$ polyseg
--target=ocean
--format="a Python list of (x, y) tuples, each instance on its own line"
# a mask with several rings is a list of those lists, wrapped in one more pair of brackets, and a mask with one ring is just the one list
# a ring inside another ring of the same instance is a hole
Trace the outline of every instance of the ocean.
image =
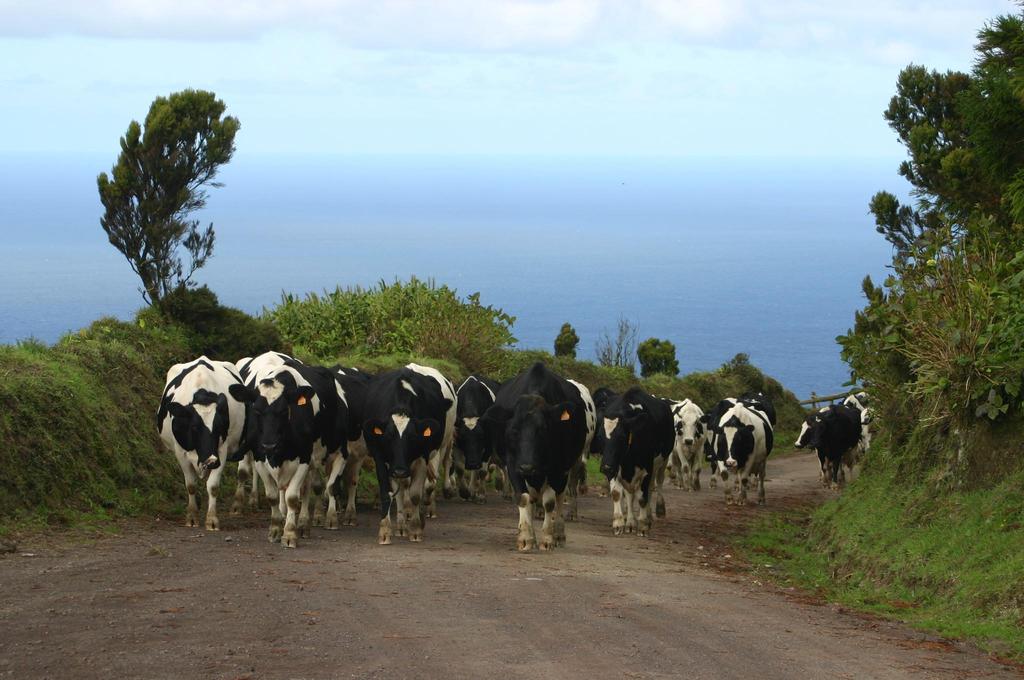
[[(854, 311), (864, 305), (860, 284), (865, 275), (883, 279), (892, 250), (875, 231), (866, 204), (875, 190), (899, 188), (895, 159), (770, 159), (344, 156), (239, 154), (223, 171), (201, 218), (213, 222), (217, 235), (214, 256), (196, 278), (215, 290), (223, 302), (255, 314), (279, 300), (282, 292), (301, 293), (414, 276), (449, 285), (517, 316), (514, 331), (519, 347), (550, 349), (562, 322), (570, 321), (580, 336), (579, 356), (592, 359), (597, 338), (623, 315), (638, 325), (640, 338), (659, 337), (675, 342), (682, 372), (715, 368), (740, 351), (800, 396), (839, 390), (849, 376), (834, 338), (852, 326)], [(0, 275), (0, 343), (33, 337), (49, 343), (105, 314), (129, 319), (142, 304), (137, 279), (100, 229), (95, 177), (113, 163), (115, 152), (107, 154), (0, 155), (0, 231), (4, 254)]]

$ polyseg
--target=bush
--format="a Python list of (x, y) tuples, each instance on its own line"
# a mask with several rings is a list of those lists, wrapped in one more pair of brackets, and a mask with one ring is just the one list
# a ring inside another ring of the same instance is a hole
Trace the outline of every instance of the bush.
[(265, 317), (276, 325), (285, 340), (294, 346), (296, 353), (324, 357), (356, 353), (369, 356), (381, 354), (410, 354), (450, 358), (472, 371), (491, 372), (497, 368), (501, 351), (516, 342), (511, 330), (516, 319), (499, 309), (480, 304), (479, 294), (472, 294), (463, 299), (451, 288), (413, 278), (408, 282), (380, 283), (374, 288), (339, 288), (321, 295), (311, 293), (302, 298), (285, 293), (277, 306), (265, 312)]
[[(184, 327), (190, 336), (190, 344), (195, 355), (205, 355), (211, 358), (233, 362), (243, 357), (254, 356), (270, 350), (289, 351), (274, 325), (267, 320), (255, 318), (237, 309), (220, 305), (216, 294), (206, 286), (193, 289), (180, 287), (165, 297), (159, 305), (159, 311), (166, 320)], [(152, 315), (147, 309), (140, 313), (140, 318), (145, 324), (147, 319), (152, 320)]]
[(656, 374), (665, 374), (674, 377), (679, 371), (675, 345), (671, 341), (649, 338), (638, 345), (637, 354), (641, 368), (641, 375), (646, 378)]

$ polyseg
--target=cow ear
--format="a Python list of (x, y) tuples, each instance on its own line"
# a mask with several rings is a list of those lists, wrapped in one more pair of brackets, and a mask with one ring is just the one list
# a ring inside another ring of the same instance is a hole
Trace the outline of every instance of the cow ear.
[(173, 401), (168, 404), (168, 412), (174, 417), (188, 417), (192, 411), (189, 407)]
[(366, 421), (363, 425), (363, 431), (365, 439), (368, 441), (372, 439), (379, 439), (385, 434), (386, 426), (382, 420), (372, 419)]
[(301, 386), (289, 391), (289, 404), (300, 407), (308, 406), (312, 409), (312, 401), (316, 391), (310, 386)]
[(572, 423), (576, 420), (578, 413), (578, 409), (577, 405), (571, 402), (564, 402), (547, 407), (548, 418), (554, 422), (562, 424), (568, 424)]
[(255, 401), (257, 397), (256, 391), (242, 384), (236, 383), (229, 386), (229, 394), (237, 401), (245, 403), (251, 403)]

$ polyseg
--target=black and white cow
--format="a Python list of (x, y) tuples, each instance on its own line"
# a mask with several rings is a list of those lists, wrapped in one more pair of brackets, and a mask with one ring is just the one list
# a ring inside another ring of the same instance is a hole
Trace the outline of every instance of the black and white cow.
[[(726, 504), (746, 505), (749, 477), (754, 476), (758, 484), (758, 504), (765, 504), (765, 481), (766, 461), (773, 448), (773, 430), (767, 414), (739, 401), (719, 418), (715, 438), (715, 459), (720, 469), (724, 469), (722, 476), (725, 487)], [(728, 484), (728, 478), (733, 475), (733, 484)], [(735, 497), (735, 490), (739, 490), (739, 497)]]
[(861, 391), (856, 393), (848, 395), (844, 400), (842, 405), (854, 407), (861, 411), (868, 408), (870, 399), (866, 391)]
[(345, 526), (357, 526), (356, 491), (360, 471), (364, 463), (369, 457), (362, 426), (365, 419), (365, 403), (368, 387), (373, 375), (353, 367), (345, 368), (335, 364), (332, 369), (345, 394), (348, 407), (348, 449), (343, 470), (333, 486), (327, 486), (328, 505), (325, 521), (326, 528), (332, 528), (332, 507), (339, 495), (345, 499), (346, 506), (341, 518), (341, 524)]
[[(272, 512), (277, 512), (278, 501), (276, 488), (273, 484), (268, 468), (256, 460), (254, 448), (254, 437), (255, 427), (247, 426), (245, 444), (240, 451), (243, 455), (239, 461), (238, 474), (238, 483), (232, 510), (233, 515), (246, 503), (245, 492), (246, 481), (251, 481), (250, 493), (248, 499), (248, 506), (254, 510), (259, 506), (259, 488), (262, 481), (265, 497), (271, 501)], [(255, 389), (256, 375), (260, 372), (272, 367), (283, 366), (285, 361), (295, 361), (291, 356), (280, 352), (270, 351), (255, 357), (246, 357), (236, 362), (235, 367), (244, 384)], [(247, 419), (250, 424), (254, 417), (250, 408)]]
[(690, 399), (679, 402), (673, 402), (671, 406), (674, 422), (675, 438), (672, 456), (672, 466), (675, 470), (677, 486), (689, 491), (700, 490), (700, 477), (701, 461), (704, 450), (705, 434), (704, 411)]
[(533, 521), (532, 504), (541, 503), (544, 511), (540, 549), (548, 550), (565, 543), (565, 526), (562, 511), (570, 485), (570, 475), (584, 459), (589, 449), (595, 426), (595, 406), (586, 387), (557, 375), (539, 361), (502, 386), (497, 394), (495, 403), (482, 417), (487, 436), (501, 460), (505, 462), (511, 484), (518, 498), (519, 517), (517, 547), (521, 551), (529, 551), (537, 544)]
[(236, 396), (235, 389), (243, 387), (233, 364), (201, 357), (190, 362), (172, 366), (167, 374), (165, 387), (156, 416), (157, 429), (165, 446), (174, 453), (182, 471), (188, 498), (186, 526), (198, 526), (197, 481), (209, 475), (206, 485), (208, 496), (208, 507), (205, 525), (207, 530), (219, 530), (219, 521), (216, 508), (221, 478), (226, 462), (234, 457), (243, 446), (247, 406)]
[(870, 446), (873, 432), (873, 423), (874, 414), (869, 405), (869, 397), (866, 391), (861, 391), (850, 395), (843, 401), (843, 405), (852, 407), (858, 409), (861, 413), (861, 437), (858, 447), (858, 460), (854, 462), (859, 462), (859, 457), (865, 453)]
[[(240, 392), (251, 404), (254, 452), (258, 460), (268, 468), (277, 491), (279, 516), (272, 514), (269, 538), (272, 542), (279, 539), (285, 547), (297, 548), (299, 536), (309, 537), (312, 469), (330, 469), (329, 487), (342, 470), (347, 444), (348, 411), (344, 390), (329, 368), (306, 365), (294, 360), (288, 360), (281, 366), (270, 368), (256, 376), (255, 388), (242, 387)], [(284, 522), (280, 535), (276, 532), (283, 515)]]
[(739, 400), (734, 398), (723, 398), (700, 419), (704, 427), (705, 435), (703, 446), (705, 459), (709, 466), (709, 484), (711, 488), (716, 488), (718, 479), (722, 477), (722, 473), (727, 473), (724, 464), (720, 464), (716, 457), (717, 440), (722, 431), (719, 426), (722, 416), (736, 405)]
[[(646, 536), (650, 531), (652, 523), (650, 508), (651, 486), (654, 481), (656, 501), (656, 514), (660, 517), (665, 515), (664, 500), (656, 482), (663, 477), (663, 469), (673, 449), (675, 438), (674, 421), (669, 403), (652, 396), (639, 387), (632, 387), (606, 405), (601, 426), (605, 436), (605, 444), (600, 468), (609, 481), (613, 506), (613, 530), (616, 535), (635, 532), (640, 536)], [(627, 510), (624, 518), (621, 501)]]
[(365, 405), (363, 430), (369, 452), (374, 458), (380, 491), (381, 515), (378, 538), (380, 544), (391, 544), (393, 532), (390, 507), (396, 506), (396, 529), (399, 536), (408, 535), (411, 541), (417, 542), (422, 540), (426, 517), (425, 509), (438, 475), (442, 457), (449, 454), (454, 438), (457, 398), (452, 383), (437, 370), (412, 363), (402, 368), (376, 376), (369, 382)]
[(861, 412), (856, 407), (841, 405), (834, 405), (807, 416), (800, 437), (797, 442), (797, 448), (811, 448), (816, 450), (821, 466), (823, 483), (835, 488), (840, 487), (840, 475), (845, 480), (842, 470), (844, 464), (852, 470), (855, 460), (855, 451), (860, 441), (861, 433)]
[[(480, 419), (493, 404), (500, 386), (497, 382), (482, 376), (470, 375), (457, 390), (457, 413), (453, 454), (455, 480), (460, 498), (481, 502), (485, 501), (485, 483), (488, 465), (493, 465), (491, 448)], [(501, 489), (505, 488), (504, 469), (499, 467), (501, 478)]]
[(773, 429), (777, 424), (777, 419), (775, 407), (769, 397), (762, 392), (747, 392), (738, 400), (745, 405), (756, 409), (765, 414), (768, 420)]

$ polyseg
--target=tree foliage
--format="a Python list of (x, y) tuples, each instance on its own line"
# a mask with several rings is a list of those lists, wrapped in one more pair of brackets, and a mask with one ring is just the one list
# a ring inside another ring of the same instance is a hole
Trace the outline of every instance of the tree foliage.
[(576, 351), (579, 341), (579, 337), (570, 323), (566, 322), (562, 326), (559, 333), (554, 342), (554, 352), (555, 356), (563, 356), (571, 358), (576, 358)]
[(595, 350), (598, 361), (602, 366), (626, 368), (632, 372), (635, 372), (635, 360), (639, 327), (623, 316), (619, 316), (614, 339), (606, 329), (599, 337), (596, 343)]
[(914, 65), (904, 68), (885, 116), (909, 153), (899, 172), (913, 185), (914, 206), (903, 205), (891, 194), (880, 192), (870, 202), (878, 228), (896, 248), (892, 275), (879, 287), (868, 278), (862, 286), (869, 305), (856, 315), (854, 328), (838, 339), (855, 378), (866, 383), (878, 398), (875, 402), (898, 443), (918, 426), (961, 429), (976, 418), (999, 420), (1020, 406), (1024, 382), (1024, 115), (1024, 15), (999, 17), (978, 32), (978, 57), (971, 73), (939, 73)]
[(654, 338), (649, 338), (638, 345), (637, 354), (641, 369), (641, 376), (646, 378), (656, 374), (666, 374), (672, 376), (678, 375), (679, 366), (676, 356), (676, 347), (671, 341)]
[(240, 125), (237, 118), (223, 115), (226, 107), (211, 91), (186, 90), (154, 99), (143, 126), (133, 119), (120, 142), (121, 151), (110, 175), (101, 172), (96, 181), (104, 212), (100, 222), (111, 244), (122, 253), (141, 280), (143, 297), (149, 304), (156, 304), (173, 290), (188, 285), (193, 274), (206, 263), (213, 251), (214, 233), (212, 223), (204, 229), (190, 215), (206, 206), (206, 186), (221, 186), (215, 180), (219, 167), (230, 161), (235, 149), (234, 139)]

